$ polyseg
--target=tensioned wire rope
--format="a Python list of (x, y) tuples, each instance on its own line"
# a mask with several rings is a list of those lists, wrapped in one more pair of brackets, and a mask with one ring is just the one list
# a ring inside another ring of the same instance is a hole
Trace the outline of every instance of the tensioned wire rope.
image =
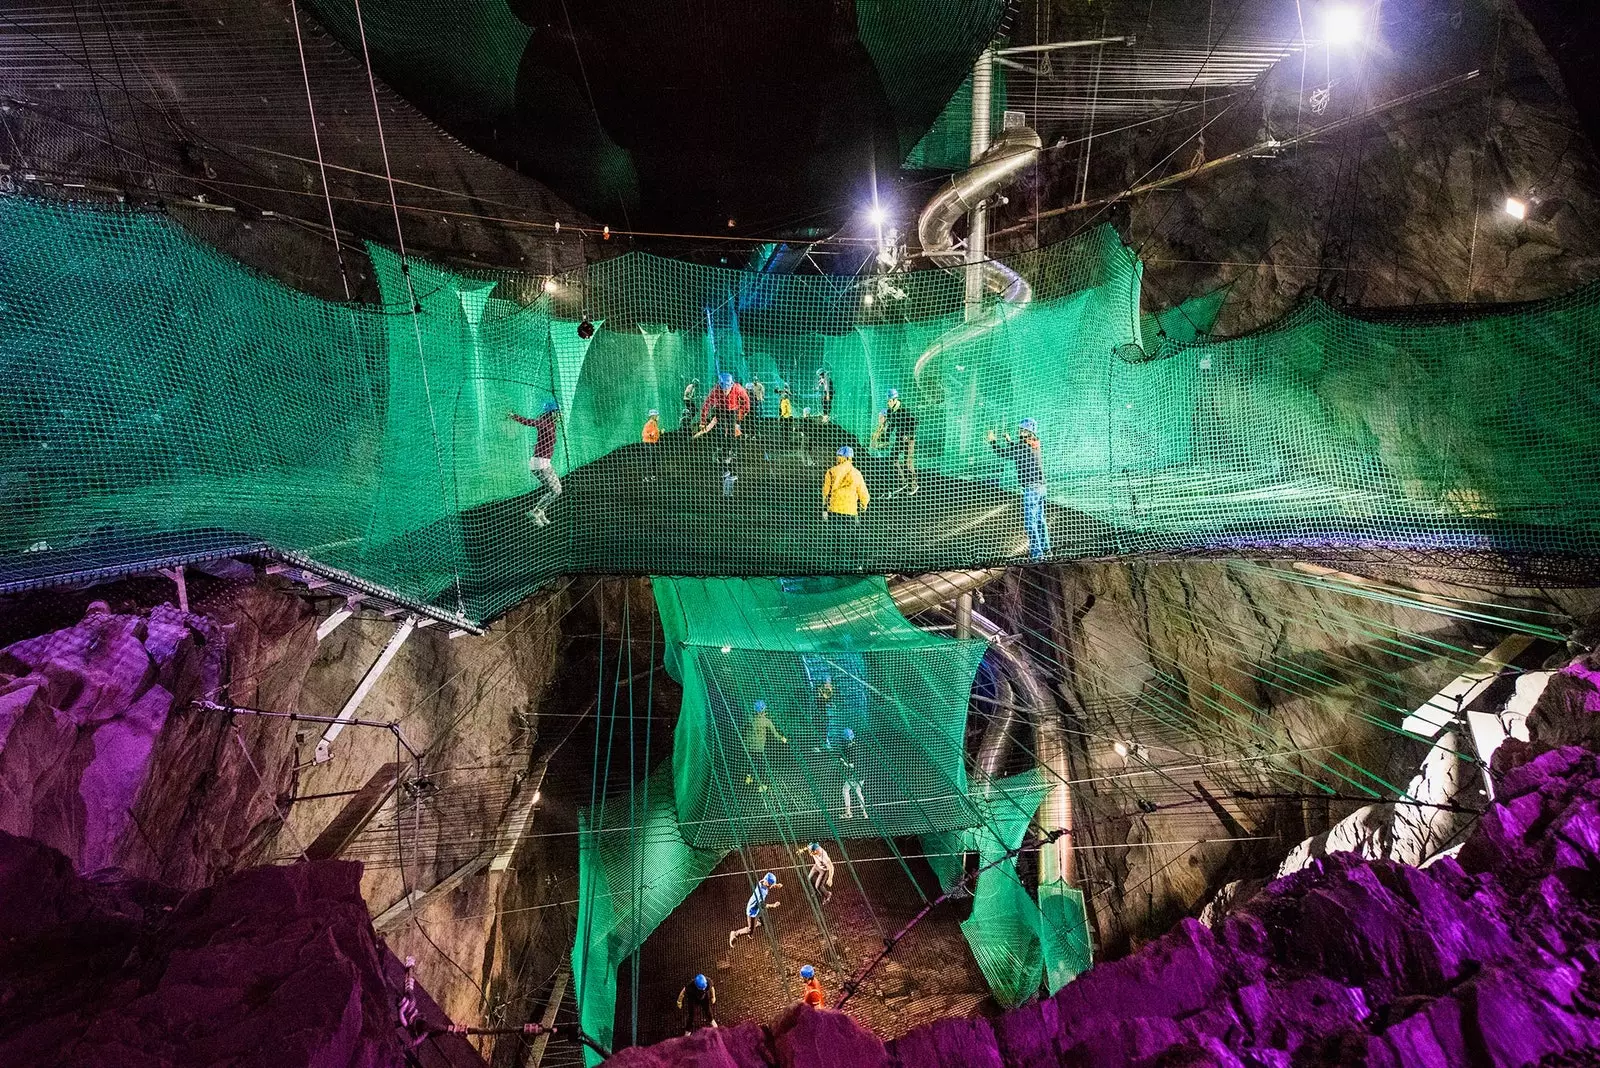
[[(1227, 687), (1213, 682), (1210, 689), (1228, 700), (1222, 700), (1210, 693), (1197, 693), (1184, 681), (1182, 664), (1149, 646), (1148, 651), (1153, 661), (1164, 661), (1172, 666), (1177, 674), (1170, 674), (1152, 663), (1158, 679), (1171, 685), (1179, 692), (1190, 692), (1202, 705), (1260, 738), (1271, 739), (1271, 734), (1256, 720), (1267, 717), (1267, 712)], [(1317, 766), (1330, 775), (1376, 797), (1375, 792), (1324, 762), (1314, 761)], [(1200, 721), (1196, 711), (1180, 704), (1174, 699), (1166, 704), (1166, 711), (1198, 725)], [(1036, 627), (1023, 626), (1030, 636), (1054, 648), (1063, 649), (1040, 627), (1048, 627), (1048, 621), (1035, 621)], [(1290, 768), (1291, 773), (1305, 777), (1325, 792), (1333, 789)], [(1033, 581), (1024, 576), (1021, 581), (1028, 586)], [(1239, 709), (1249, 710), (1253, 715), (1246, 717)], [(1230, 706), (1228, 701), (1232, 701), (1236, 707)]]
[[(1270, 676), (1252, 675), (1256, 680), (1267, 686), (1300, 696), (1315, 697), (1315, 693), (1294, 689), (1286, 684), (1289, 680), (1282, 676), (1274, 677)], [(1436, 643), (1458, 655), (1462, 664), (1469, 663), (1477, 660), (1479, 655), (1476, 651), (1463, 649), (1443, 642)], [(1372, 724), (1405, 736), (1415, 738), (1416, 736), (1395, 725), (1374, 717), (1362, 717)], [(1206, 630), (1211, 630), (1208, 624), (1183, 606), (1172, 604), (1171, 606), (1187, 617), (1193, 626)], [(1339, 681), (1320, 673), (1307, 670), (1306, 674), (1327, 685), (1334, 685)], [(1371, 673), (1375, 676), (1388, 678), (1380, 675), (1380, 669), (1370, 665), (1353, 661), (1358, 670)], [(1423, 602), (1407, 602), (1413, 607), (1426, 610), (1439, 611)], [(1514, 630), (1520, 627), (1516, 622), (1502, 619), (1500, 624)], [(1411, 709), (1397, 705), (1390, 705), (1391, 709), (1408, 715)], [(1422, 662), (1424, 657), (1418, 656), (1412, 657), (1404, 652), (1396, 653), (1416, 662)], [(1375, 634), (1374, 636), (1390, 641), (1394, 641), (1386, 634)], [(1410, 651), (1425, 651), (1425, 647), (1411, 646)], [(1322, 621), (1312, 620), (1313, 625)], [(1033, 580), (1024, 578), (1025, 583)], [(1039, 635), (1041, 639), (1046, 640), (1043, 635)]]

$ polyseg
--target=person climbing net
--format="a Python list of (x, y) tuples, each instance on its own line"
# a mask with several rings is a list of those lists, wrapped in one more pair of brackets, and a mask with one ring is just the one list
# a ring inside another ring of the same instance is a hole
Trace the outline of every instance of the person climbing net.
[(550, 522), (546, 508), (564, 490), (561, 481), (554, 470), (553, 458), (556, 441), (559, 404), (551, 398), (544, 405), (539, 416), (530, 419), (510, 410), (507, 416), (519, 424), (535, 429), (535, 438), (532, 456), (529, 461), (530, 471), (543, 490), (525, 514), (539, 526), (547, 526)]

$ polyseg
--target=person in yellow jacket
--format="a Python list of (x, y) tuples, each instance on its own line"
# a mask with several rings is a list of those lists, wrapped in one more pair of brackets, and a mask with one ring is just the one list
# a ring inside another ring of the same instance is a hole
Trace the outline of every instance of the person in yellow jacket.
[(825, 514), (831, 530), (835, 549), (849, 564), (862, 516), (870, 503), (871, 497), (861, 473), (853, 466), (853, 447), (846, 445), (838, 449), (836, 462), (824, 475), (822, 491)]

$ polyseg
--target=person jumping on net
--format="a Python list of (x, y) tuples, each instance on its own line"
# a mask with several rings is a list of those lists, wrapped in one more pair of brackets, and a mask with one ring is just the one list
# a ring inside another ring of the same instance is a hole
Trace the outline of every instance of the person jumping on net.
[(853, 729), (848, 727), (843, 730), (838, 744), (834, 746), (835, 755), (839, 762), (843, 785), (843, 796), (846, 819), (855, 818), (852, 802), (852, 791), (860, 811), (860, 817), (869, 819), (862, 791), (863, 781), (862, 773), (858, 767), (858, 753)]
[(539, 416), (531, 419), (509, 410), (508, 417), (520, 424), (535, 429), (534, 453), (529, 462), (530, 471), (544, 490), (525, 514), (540, 527), (550, 524), (546, 508), (563, 490), (562, 484), (553, 467), (553, 454), (556, 442), (559, 406), (553, 398), (545, 403)]
[(824, 512), (832, 533), (831, 539), (840, 564), (848, 566), (854, 563), (856, 537), (860, 528), (862, 515), (870, 503), (871, 497), (861, 473), (853, 465), (853, 447), (846, 445), (838, 449), (836, 463), (825, 472), (822, 489)]
[(803, 1003), (818, 1009), (825, 1007), (826, 995), (816, 975), (814, 967), (808, 964), (801, 967), (799, 974), (803, 981)]
[(998, 445), (996, 432), (990, 429), (988, 436), (989, 445), (1001, 459), (1015, 464), (1023, 502), (1023, 518), (1028, 544), (1028, 553), (1031, 560), (1043, 560), (1052, 549), (1045, 512), (1046, 487), (1042, 465), (1042, 455), (1037, 422), (1029, 417), (1019, 422), (1019, 440), (1014, 443), (1009, 434), (1005, 436), (1005, 446)]
[(746, 785), (755, 785), (761, 793), (769, 789), (768, 781), (771, 777), (771, 769), (766, 757), (766, 750), (769, 740), (787, 745), (789, 740), (779, 730), (769, 714), (767, 704), (764, 700), (756, 700), (752, 707), (752, 718), (745, 732), (744, 743), (753, 770), (745, 778)]
[(732, 947), (737, 937), (751, 934), (763, 924), (766, 911), (779, 906), (779, 902), (769, 900), (770, 893), (782, 886), (774, 873), (768, 871), (756, 885), (747, 902), (745, 911), (746, 924), (743, 928), (730, 930), (727, 944)]
[(749, 414), (751, 405), (749, 394), (742, 385), (738, 384), (731, 373), (723, 372), (718, 375), (717, 385), (707, 395), (701, 409), (700, 418), (706, 433), (715, 427), (721, 430), (723, 463), (729, 463), (734, 458), (737, 439), (742, 436), (742, 423)]
[(643, 480), (646, 483), (653, 483), (659, 480), (661, 463), (660, 442), (661, 433), (659, 421), (659, 410), (650, 409), (641, 433), (641, 441), (645, 447), (647, 473)]
[(696, 974), (682, 989), (677, 999), (677, 1007), (685, 1012), (684, 1034), (688, 1035), (694, 1030), (696, 1021), (699, 1016), (704, 1015), (706, 1025), (715, 1028), (719, 1026), (714, 1017), (714, 1007), (716, 1000), (716, 990), (704, 974)]
[(834, 863), (824, 848), (818, 842), (812, 842), (798, 850), (800, 855), (809, 857), (811, 864), (808, 874), (808, 879), (824, 905), (831, 898), (835, 867)]
[(873, 448), (882, 448), (888, 446), (891, 450), (891, 456), (901, 484), (890, 496), (905, 492), (908, 496), (918, 493), (918, 483), (915, 464), (915, 439), (917, 427), (916, 417), (902, 405), (897, 389), (890, 389), (885, 409), (880, 414), (878, 424), (873, 436)]

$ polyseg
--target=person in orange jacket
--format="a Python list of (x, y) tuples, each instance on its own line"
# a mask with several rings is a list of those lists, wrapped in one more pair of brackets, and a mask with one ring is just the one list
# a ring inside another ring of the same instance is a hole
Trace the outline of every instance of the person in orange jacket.
[(861, 473), (853, 466), (853, 447), (846, 445), (838, 449), (836, 462), (824, 475), (822, 491), (824, 511), (831, 529), (835, 549), (846, 563), (851, 562), (849, 557), (854, 551), (854, 542), (860, 529), (861, 517), (870, 503), (871, 497)]
[(814, 967), (808, 964), (803, 966), (800, 970), (800, 976), (804, 982), (803, 999), (804, 1003), (820, 1010), (825, 1006), (826, 995), (819, 981), (816, 977)]
[(659, 409), (650, 409), (641, 433), (641, 440), (646, 447), (647, 465), (648, 473), (643, 481), (647, 483), (655, 483), (659, 478), (661, 461), (660, 456), (660, 440)]

